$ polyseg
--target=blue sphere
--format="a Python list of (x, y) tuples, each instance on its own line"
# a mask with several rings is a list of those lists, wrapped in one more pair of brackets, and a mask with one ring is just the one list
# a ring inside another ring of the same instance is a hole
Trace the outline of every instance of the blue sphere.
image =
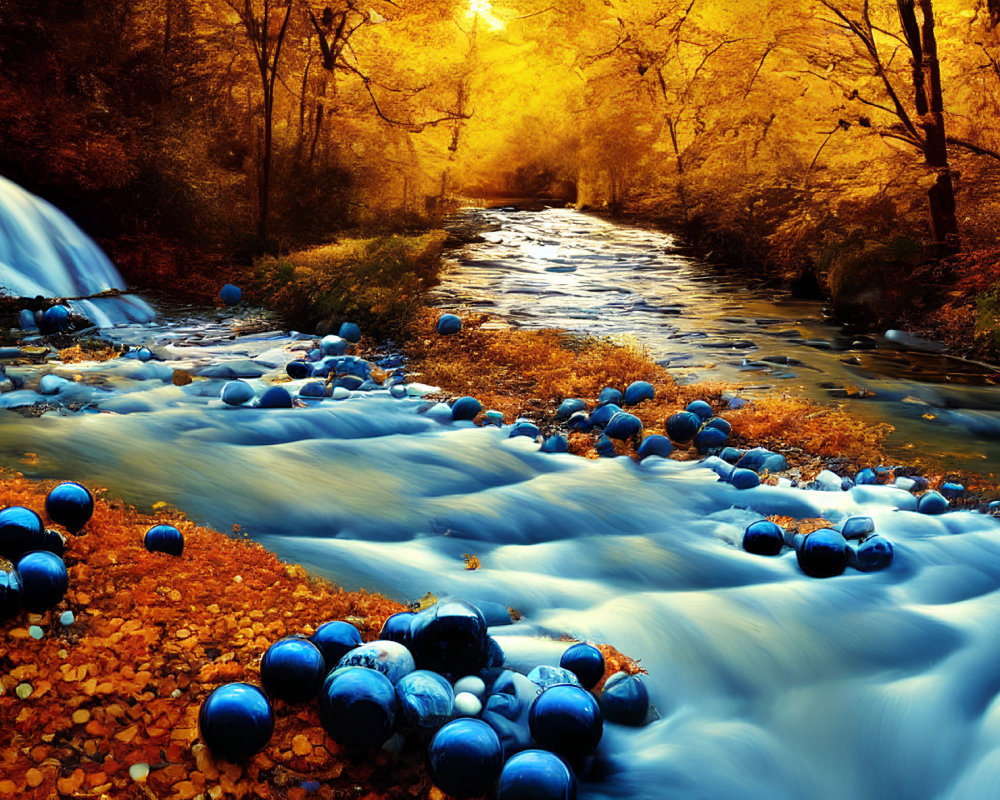
[(408, 392), (405, 386), (400, 384), (395, 384), (390, 387), (389, 392), (390, 396), (396, 399), (402, 399), (408, 396)]
[(313, 369), (311, 364), (300, 360), (292, 360), (286, 366), (286, 373), (294, 380), (304, 379), (312, 376)]
[(649, 383), (645, 381), (635, 381), (626, 388), (623, 399), (626, 405), (633, 405), (648, 400), (653, 400), (655, 395), (654, 387)]
[(150, 528), (144, 536), (144, 546), (150, 552), (159, 552), (176, 556), (182, 555), (184, 544), (183, 535), (175, 526), (160, 524)]
[(710, 419), (713, 415), (713, 411), (710, 405), (706, 402), (702, 400), (695, 400), (688, 404), (685, 411), (696, 415), (703, 421)]
[(723, 447), (728, 439), (728, 434), (724, 431), (717, 427), (711, 426), (706, 423), (696, 434), (694, 438), (694, 443), (696, 448), (700, 453), (704, 453), (709, 450)]
[(864, 468), (856, 473), (854, 480), (855, 485), (872, 485), (877, 484), (877, 477), (875, 472), (869, 468)]
[(848, 563), (847, 544), (841, 532), (830, 529), (818, 529), (806, 535), (797, 550), (798, 563), (803, 572), (812, 577), (823, 578), (841, 575)]
[(244, 683), (229, 683), (215, 689), (204, 702), (199, 713), (198, 723), (201, 737), (214, 756), (233, 762), (244, 761), (266, 746), (273, 732), (274, 720), (270, 703), (260, 688)]
[(148, 347), (144, 346), (138, 349), (137, 353), (137, 357), (140, 361), (145, 362), (152, 360), (153, 356), (152, 351)]
[(437, 325), (437, 332), (441, 335), (450, 335), (458, 333), (462, 327), (461, 319), (457, 316), (452, 314), (443, 314), (439, 319)]
[(410, 728), (437, 729), (453, 716), (455, 693), (449, 681), (440, 674), (424, 670), (416, 670), (403, 677), (396, 685), (396, 693), (399, 717), (402, 725)]
[(584, 688), (590, 690), (601, 680), (605, 671), (605, 663), (603, 655), (596, 647), (586, 643), (579, 643), (571, 646), (563, 654), (560, 660), (560, 667), (570, 670), (578, 679)]
[(396, 692), (392, 683), (383, 673), (361, 667), (350, 667), (336, 670), (327, 676), (320, 691), (319, 711), (321, 723), (325, 731), (339, 744), (352, 749), (368, 750), (380, 747), (395, 731), (397, 709)]
[(309, 639), (322, 653), (325, 663), (325, 669), (327, 673), (334, 669), (342, 657), (351, 650), (362, 644), (361, 636), (356, 626), (344, 621), (330, 621), (320, 625)]
[(23, 331), (32, 331), (38, 329), (38, 325), (33, 312), (28, 309), (22, 309), (19, 314), (19, 323)]
[(935, 515), (943, 513), (949, 508), (949, 501), (942, 495), (936, 491), (932, 490), (926, 492), (919, 497), (917, 509), (920, 513), (931, 515)]
[(640, 676), (619, 672), (609, 678), (602, 689), (600, 705), (606, 719), (616, 723), (634, 726), (643, 725), (647, 719), (649, 708), (649, 694), (644, 682)]
[(702, 421), (698, 415), (691, 412), (686, 411), (671, 415), (667, 420), (665, 426), (667, 435), (673, 442), (684, 443), (691, 441), (697, 433), (701, 425)]
[(659, 434), (651, 434), (644, 438), (638, 449), (638, 455), (641, 460), (649, 456), (658, 456), (664, 458), (668, 458), (673, 450), (673, 445), (667, 437)]
[(378, 638), (382, 640), (394, 641), (409, 647), (410, 641), (410, 625), (415, 615), (411, 612), (399, 612), (387, 618), (382, 628)]
[(32, 510), (22, 506), (11, 506), (0, 511), (0, 557), (9, 561), (14, 562), (23, 554), (30, 551), (40, 549), (44, 539), (45, 531), (43, 523), (39, 515)]
[(441, 728), (431, 739), (427, 753), (427, 765), (432, 782), (445, 793), (458, 797), (470, 797), (484, 795), (492, 788), (498, 777), (503, 763), (503, 753), (499, 737), (489, 725), (481, 720), (465, 718), (452, 721)]
[(944, 497), (950, 500), (959, 498), (964, 494), (965, 490), (962, 484), (955, 482), (946, 482), (941, 485), (940, 492)]
[(784, 544), (784, 533), (780, 526), (769, 520), (759, 520), (750, 524), (745, 530), (742, 542), (743, 549), (747, 552), (759, 555), (776, 556), (782, 551)]
[(529, 716), (529, 725), (532, 737), (541, 747), (573, 760), (586, 757), (592, 753), (600, 741), (603, 731), (603, 716), (596, 700), (588, 691), (579, 686), (562, 684), (548, 688), (534, 701)]
[(458, 399), (454, 402), (451, 408), (452, 412), (452, 418), (455, 420), (474, 420), (482, 410), (482, 405), (478, 400), (472, 397), (466, 396)]
[(74, 534), (81, 530), (91, 518), (94, 508), (93, 496), (85, 487), (78, 483), (72, 482), (64, 482), (53, 488), (46, 497), (45, 506), (46, 512), (50, 519), (61, 525)]
[(536, 439), (540, 434), (540, 430), (537, 425), (527, 420), (518, 420), (512, 427), (508, 435), (508, 439), (520, 436)]
[(556, 754), (543, 750), (532, 749), (523, 751), (508, 759), (501, 772), (496, 800), (577, 800), (577, 782), (574, 772), (565, 761)]
[(13, 617), (21, 611), (21, 597), (22, 591), (20, 581), (16, 572), (0, 571), (0, 621)]
[(242, 380), (233, 380), (226, 383), (223, 387), (220, 396), (222, 401), (229, 406), (239, 406), (251, 400), (254, 396), (253, 388), (246, 382)]
[(754, 471), (747, 469), (739, 468), (735, 468), (729, 476), (729, 482), (736, 488), (741, 490), (745, 489), (754, 488), (760, 485), (760, 478)]
[(557, 409), (556, 414), (559, 419), (567, 419), (577, 412), (586, 410), (586, 404), (582, 399), (574, 398), (567, 398), (562, 401)]
[(875, 530), (874, 522), (871, 517), (865, 516), (853, 516), (846, 519), (842, 525), (841, 532), (845, 539), (861, 539), (871, 533)]
[(594, 425), (604, 428), (617, 413), (622, 412), (621, 407), (614, 403), (605, 403), (594, 410), (589, 416), (589, 422)]
[(348, 667), (362, 667), (383, 673), (395, 685), (402, 678), (416, 669), (414, 658), (407, 647), (397, 642), (377, 640), (357, 646), (341, 657), (337, 664), (337, 669)]
[(877, 571), (886, 568), (891, 564), (894, 554), (894, 549), (891, 542), (878, 535), (871, 535), (862, 541), (854, 553), (854, 567), (863, 572)]
[(324, 356), (341, 356), (345, 354), (350, 346), (350, 343), (338, 336), (328, 335), (321, 339), (319, 348)]
[(714, 417), (703, 423), (703, 428), (716, 428), (728, 436), (731, 432), (732, 426), (728, 421), (720, 417)]
[(618, 389), (611, 387), (606, 387), (599, 393), (597, 401), (599, 405), (614, 404), (620, 406), (624, 401), (624, 394)]
[(260, 668), (261, 682), (268, 695), (293, 703), (305, 702), (315, 696), (327, 673), (323, 654), (311, 641), (301, 637), (288, 637), (279, 640), (270, 646), (262, 659)]
[(642, 422), (635, 416), (626, 412), (617, 412), (610, 420), (605, 429), (605, 434), (609, 437), (623, 441), (627, 441), (640, 435), (643, 429)]
[(69, 309), (61, 305), (55, 305), (45, 310), (43, 314), (40, 326), (41, 332), (48, 334), (65, 331), (68, 326), (69, 316)]
[(240, 288), (232, 284), (227, 283), (222, 288), (220, 292), (220, 298), (226, 305), (231, 306), (238, 304), (242, 298), (242, 292)]
[(262, 395), (259, 401), (259, 408), (292, 408), (293, 404), (293, 400), (289, 392), (282, 386), (272, 386)]
[(339, 337), (351, 343), (356, 343), (360, 341), (361, 337), (361, 328), (355, 323), (349, 322), (342, 323), (338, 332)]
[(418, 667), (445, 674), (453, 673), (462, 675), (477, 674), (488, 661), (489, 643), (485, 619), (481, 611), (471, 604), (457, 600), (444, 600), (416, 614), (410, 622), (411, 651)]
[(68, 588), (68, 572), (62, 559), (57, 555), (48, 551), (34, 551), (21, 556), (17, 561), (15, 569), (21, 588), (21, 603), (23, 608), (32, 613), (43, 613), (57, 605), (63, 598)]

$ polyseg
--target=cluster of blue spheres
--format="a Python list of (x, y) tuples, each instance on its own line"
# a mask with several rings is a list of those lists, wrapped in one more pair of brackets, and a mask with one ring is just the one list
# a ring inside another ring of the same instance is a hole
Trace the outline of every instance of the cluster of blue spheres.
[(558, 667), (541, 665), (527, 675), (504, 668), (503, 650), (489, 632), (488, 624), (510, 624), (507, 611), (448, 598), (418, 612), (400, 612), (387, 618), (377, 639), (364, 644), (355, 625), (337, 619), (320, 625), (310, 637), (290, 636), (273, 643), (261, 661), (261, 689), (238, 682), (217, 688), (203, 704), (198, 720), (202, 738), (215, 755), (234, 761), (245, 760), (266, 745), (274, 729), (274, 699), (291, 704), (316, 701), (322, 727), (340, 745), (355, 751), (374, 751), (398, 733), (426, 743), (426, 766), (437, 788), (453, 797), (475, 797), (490, 793), (507, 800), (576, 800), (577, 776), (601, 741), (605, 720), (628, 725), (643, 725), (649, 713), (649, 696), (641, 677), (619, 673), (608, 679), (602, 692), (592, 692), (605, 675), (605, 662), (601, 651), (585, 642), (567, 647)]

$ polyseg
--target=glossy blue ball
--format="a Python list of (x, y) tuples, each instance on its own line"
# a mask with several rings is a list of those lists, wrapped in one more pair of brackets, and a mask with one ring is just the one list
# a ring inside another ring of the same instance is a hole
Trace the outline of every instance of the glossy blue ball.
[(271, 645), (265, 653), (260, 665), (261, 683), (268, 695), (293, 703), (303, 702), (314, 697), (319, 689), (327, 673), (324, 656), (316, 646), (307, 639), (299, 637), (288, 637), (279, 640)]
[(894, 554), (894, 548), (891, 542), (878, 535), (871, 535), (862, 541), (854, 552), (853, 566), (861, 572), (877, 571), (886, 568), (891, 564)]
[(292, 360), (286, 366), (286, 373), (294, 380), (304, 379), (311, 376), (313, 371), (312, 365), (307, 362), (299, 360)]
[(706, 422), (696, 434), (694, 438), (694, 443), (696, 448), (699, 452), (704, 453), (710, 450), (723, 447), (728, 439), (727, 433), (716, 427), (709, 426)]
[(0, 571), (0, 622), (19, 613), (21, 609), (21, 584), (16, 572), (10, 572)]
[(819, 529), (807, 534), (797, 550), (798, 563), (803, 572), (811, 577), (822, 578), (836, 576), (843, 572), (848, 563), (847, 544), (842, 534), (831, 529)]
[(46, 512), (50, 519), (61, 525), (74, 534), (81, 530), (91, 518), (94, 508), (94, 502), (93, 497), (89, 491), (79, 483), (71, 482), (64, 482), (53, 488), (46, 497), (45, 506)]
[(418, 668), (447, 674), (454, 673), (462, 675), (475, 674), (486, 664), (489, 650), (489, 644), (485, 619), (481, 611), (473, 605), (457, 600), (443, 600), (415, 615), (410, 624), (410, 646)]
[(234, 380), (226, 383), (223, 387), (220, 394), (221, 400), (226, 404), (230, 406), (239, 406), (251, 400), (254, 396), (253, 388), (246, 382), (242, 380)]
[(667, 435), (673, 442), (684, 443), (691, 441), (697, 433), (701, 425), (702, 421), (700, 417), (694, 413), (686, 411), (671, 415), (667, 420), (665, 426)]
[(440, 674), (424, 670), (416, 670), (403, 677), (396, 685), (397, 706), (401, 725), (412, 728), (435, 729), (446, 723), (453, 715), (455, 693), (449, 681)]
[(594, 425), (604, 428), (617, 413), (622, 412), (622, 408), (618, 405), (614, 403), (606, 403), (595, 409), (589, 416), (589, 422)]
[(410, 627), (412, 620), (415, 615), (411, 612), (399, 612), (387, 618), (382, 628), (378, 638), (382, 640), (394, 641), (409, 647), (410, 641)]
[(332, 671), (344, 655), (362, 644), (362, 639), (359, 631), (355, 626), (345, 621), (330, 621), (320, 625), (309, 639), (320, 651), (324, 657), (326, 673)]
[(937, 491), (931, 490), (921, 495), (918, 500), (917, 510), (921, 513), (931, 515), (935, 515), (943, 513), (949, 508), (949, 501)]
[(668, 458), (673, 450), (673, 445), (667, 437), (659, 434), (651, 434), (644, 438), (638, 449), (638, 455), (641, 460), (649, 456), (658, 456), (664, 458)]
[(478, 400), (472, 397), (466, 396), (458, 399), (454, 402), (451, 408), (452, 412), (452, 418), (455, 420), (474, 420), (482, 410), (482, 405)]
[(387, 640), (377, 640), (354, 647), (337, 662), (337, 669), (348, 667), (362, 667), (380, 672), (385, 675), (394, 686), (402, 678), (416, 669), (414, 659), (408, 648), (400, 643)]
[(643, 425), (641, 421), (635, 416), (626, 412), (617, 412), (610, 420), (605, 429), (605, 433), (608, 437), (622, 441), (627, 441), (642, 434)]
[(598, 396), (597, 401), (599, 405), (612, 404), (620, 406), (624, 401), (624, 394), (618, 389), (611, 387), (607, 387), (602, 389)]
[(350, 322), (345, 322), (341, 324), (338, 333), (339, 337), (351, 343), (356, 343), (360, 341), (361, 337), (361, 329), (356, 323)]
[(784, 544), (784, 534), (782, 529), (775, 523), (769, 520), (759, 520), (750, 524), (745, 530), (742, 542), (743, 549), (747, 552), (759, 555), (776, 556), (782, 551)]
[(242, 298), (242, 292), (240, 288), (232, 284), (227, 283), (222, 288), (220, 292), (220, 297), (226, 305), (231, 306), (238, 304)]
[(437, 325), (437, 332), (441, 335), (450, 335), (458, 333), (461, 329), (462, 325), (461, 319), (457, 316), (452, 314), (443, 314), (439, 319)]
[(289, 392), (282, 386), (272, 386), (260, 397), (259, 404), (259, 408), (292, 408), (293, 404), (293, 400)]
[(729, 482), (736, 488), (740, 490), (754, 488), (760, 485), (760, 478), (754, 471), (740, 468), (735, 468), (732, 472), (729, 478)]
[(329, 673), (320, 691), (319, 713), (322, 726), (335, 741), (348, 748), (368, 750), (380, 747), (395, 731), (397, 708), (395, 687), (385, 675), (374, 670), (361, 667), (350, 667)]
[(63, 598), (68, 588), (68, 573), (64, 563), (60, 557), (48, 551), (34, 551), (21, 556), (17, 562), (15, 569), (21, 588), (21, 603), (23, 608), (32, 613), (42, 613), (56, 606)]
[(69, 319), (69, 309), (61, 305), (55, 305), (45, 310), (42, 317), (40, 328), (43, 333), (49, 334), (58, 332), (62, 332), (67, 328)]
[(11, 506), (0, 511), (0, 557), (12, 562), (28, 551), (40, 549), (44, 538), (44, 525), (39, 515), (32, 510), (21, 506)]
[(603, 655), (596, 647), (586, 643), (579, 643), (571, 646), (563, 654), (560, 660), (560, 667), (567, 669), (574, 673), (584, 688), (590, 690), (601, 680), (605, 671), (605, 663)]
[(577, 412), (586, 410), (586, 404), (582, 399), (574, 398), (567, 398), (561, 402), (557, 410), (556, 414), (559, 419), (567, 419)]
[(703, 421), (710, 419), (713, 415), (713, 411), (710, 405), (706, 402), (702, 400), (695, 400), (688, 404), (685, 411), (696, 415)]
[(270, 702), (259, 688), (245, 683), (229, 683), (215, 689), (204, 702), (200, 710), (198, 722), (201, 737), (214, 756), (233, 762), (246, 760), (266, 746), (273, 732), (274, 720)]
[(648, 400), (653, 400), (655, 396), (655, 391), (653, 385), (645, 381), (635, 381), (626, 388), (623, 399), (626, 405), (633, 405)]
[(144, 547), (151, 552), (159, 552), (175, 556), (182, 555), (184, 544), (183, 535), (176, 527), (164, 524), (152, 526), (144, 536)]
[(574, 772), (565, 761), (556, 754), (543, 750), (523, 750), (508, 760), (501, 771), (496, 800), (577, 800), (577, 782)]
[(149, 362), (153, 357), (152, 351), (147, 347), (143, 346), (138, 349), (137, 353), (137, 357), (140, 361), (145, 362)]
[(439, 729), (430, 742), (427, 753), (427, 765), (432, 782), (445, 793), (458, 797), (470, 797), (483, 795), (493, 787), (500, 773), (503, 762), (502, 746), (496, 732), (486, 723), (478, 719), (465, 718), (452, 721)]
[(649, 694), (644, 682), (639, 675), (630, 675), (620, 672), (609, 677), (602, 690), (600, 703), (603, 714), (608, 721), (626, 725), (637, 726), (643, 725), (647, 719), (649, 708)]
[(580, 686), (568, 685), (556, 685), (547, 689), (534, 701), (529, 716), (529, 725), (532, 737), (541, 747), (573, 760), (585, 757), (591, 754), (597, 746), (603, 733), (603, 716), (596, 700), (589, 692)]

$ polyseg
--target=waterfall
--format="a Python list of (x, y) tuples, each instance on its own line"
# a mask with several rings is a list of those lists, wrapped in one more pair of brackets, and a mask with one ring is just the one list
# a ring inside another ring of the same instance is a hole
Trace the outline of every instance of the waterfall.
[(22, 297), (81, 298), (68, 300), (69, 306), (102, 328), (124, 322), (149, 320), (155, 316), (153, 309), (139, 297), (126, 295), (102, 297), (92, 297), (108, 290), (125, 290), (124, 282), (113, 264), (98, 246), (70, 219), (56, 207), (0, 175), (0, 291)]

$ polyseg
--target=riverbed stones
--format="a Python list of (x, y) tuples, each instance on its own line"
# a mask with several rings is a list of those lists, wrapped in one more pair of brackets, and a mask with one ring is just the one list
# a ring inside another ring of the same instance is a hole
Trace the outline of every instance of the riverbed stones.
[(414, 671), (416, 667), (413, 655), (407, 647), (397, 642), (389, 640), (376, 640), (358, 646), (345, 653), (337, 663), (336, 670), (348, 667), (362, 667), (382, 673), (395, 685), (406, 675)]
[(250, 384), (242, 380), (234, 380), (226, 383), (223, 387), (220, 395), (221, 399), (226, 405), (233, 406), (239, 406), (244, 404), (254, 398), (254, 391)]
[(286, 372), (288, 376), (294, 380), (299, 380), (312, 376), (313, 370), (313, 366), (305, 361), (297, 360), (292, 360), (286, 366)]
[(184, 544), (183, 534), (175, 526), (164, 524), (159, 524), (148, 529), (143, 540), (145, 548), (150, 552), (157, 552), (175, 556), (182, 556)]
[(529, 420), (518, 420), (511, 428), (507, 438), (514, 438), (520, 436), (528, 437), (533, 440), (540, 436), (540, 430), (537, 425)]
[(293, 399), (291, 395), (284, 386), (272, 386), (259, 398), (259, 407), (266, 409), (287, 409), (293, 407)]
[(949, 508), (949, 502), (943, 495), (936, 491), (930, 490), (921, 495), (918, 500), (917, 510), (921, 513), (931, 515), (935, 515), (943, 513)]
[(586, 404), (582, 399), (576, 398), (567, 398), (562, 401), (558, 407), (556, 414), (559, 419), (568, 419), (577, 412), (586, 410)]
[(613, 404), (619, 407), (624, 401), (624, 395), (621, 390), (611, 387), (605, 387), (599, 394), (597, 400), (599, 405)]
[(671, 454), (673, 450), (673, 445), (667, 437), (660, 434), (650, 434), (643, 439), (638, 449), (638, 456), (641, 461), (649, 456), (658, 456), (662, 458), (668, 458)]
[(439, 728), (451, 718), (454, 712), (455, 700), (455, 693), (450, 683), (440, 674), (425, 670), (415, 670), (402, 678), (395, 686), (400, 722), (405, 727), (433, 730)]
[(584, 688), (590, 690), (598, 683), (605, 673), (605, 663), (603, 655), (599, 649), (587, 643), (578, 643), (569, 647), (562, 655), (560, 661), (560, 667), (573, 673)]
[(26, 554), (17, 560), (15, 569), (21, 588), (21, 604), (24, 609), (32, 613), (43, 613), (56, 606), (63, 598), (68, 588), (68, 572), (62, 559), (53, 553), (46, 551), (35, 551)]
[(694, 438), (694, 444), (699, 453), (705, 453), (723, 447), (728, 439), (728, 434), (720, 428), (711, 426), (705, 423), (696, 434)]
[(358, 343), (360, 340), (362, 335), (360, 327), (356, 323), (350, 322), (343, 322), (339, 328), (338, 335), (343, 339), (351, 343)]
[(648, 691), (641, 676), (618, 672), (607, 679), (600, 697), (600, 704), (603, 715), (608, 721), (631, 726), (640, 726), (644, 724), (649, 714), (649, 698)]
[(799, 566), (805, 574), (817, 578), (825, 578), (840, 575), (848, 564), (847, 542), (840, 532), (830, 529), (818, 529), (805, 536), (797, 548), (797, 558)]
[(212, 692), (202, 705), (198, 720), (201, 737), (214, 756), (233, 762), (245, 761), (264, 747), (270, 739), (274, 726), (274, 718), (270, 702), (259, 688), (245, 683), (230, 683), (219, 687)]
[(624, 411), (618, 404), (612, 402), (608, 402), (595, 409), (589, 416), (590, 425), (605, 428), (615, 414)]
[(559, 756), (546, 750), (530, 749), (516, 754), (505, 763), (501, 772), (498, 784), (496, 800), (577, 800), (578, 793), (576, 776), (571, 767)]
[(561, 684), (545, 689), (536, 699), (529, 714), (529, 725), (532, 737), (540, 746), (570, 760), (581, 759), (591, 754), (597, 746), (603, 734), (603, 716), (595, 698), (581, 686)]
[(608, 422), (604, 432), (608, 437), (622, 441), (627, 441), (641, 435), (642, 431), (642, 422), (635, 416), (626, 412), (622, 411), (614, 414)]
[(68, 328), (70, 312), (66, 306), (60, 305), (54, 305), (44, 311), (39, 326), (42, 333), (47, 334), (51, 334), (64, 332)]
[(706, 401), (700, 400), (695, 400), (688, 404), (685, 411), (695, 414), (703, 421), (710, 419), (713, 415), (713, 411), (711, 407)]
[(487, 662), (489, 644), (485, 619), (477, 607), (460, 600), (444, 600), (416, 614), (410, 623), (410, 647), (418, 668), (448, 674), (468, 675), (478, 673)]
[(680, 443), (685, 443), (691, 441), (697, 433), (702, 423), (701, 418), (692, 412), (687, 411), (674, 414), (669, 417), (666, 422), (666, 433), (673, 442)]
[(887, 568), (891, 564), (894, 554), (894, 548), (890, 541), (876, 534), (872, 534), (855, 546), (849, 545), (848, 555), (850, 564), (860, 571), (865, 572), (875, 571)]
[(466, 396), (456, 399), (451, 408), (451, 415), (454, 420), (474, 420), (482, 410), (482, 404), (475, 398), (470, 396)]
[(42, 521), (38, 514), (32, 510), (22, 506), (11, 506), (0, 511), (0, 557), (14, 563), (24, 553), (41, 548), (43, 542), (45, 531)]
[(541, 452), (550, 453), (567, 453), (569, 449), (567, 437), (561, 434), (555, 434), (546, 438), (542, 444), (541, 448)]
[(747, 469), (739, 468), (734, 468), (732, 472), (729, 476), (729, 483), (737, 489), (742, 490), (754, 488), (760, 485), (760, 479), (757, 473)]
[(354, 750), (371, 750), (379, 747), (387, 741), (396, 729), (397, 708), (396, 689), (390, 680), (379, 671), (358, 666), (335, 670), (326, 677), (320, 691), (320, 720), (324, 729), (337, 743)]
[(749, 553), (767, 556), (775, 556), (780, 554), (784, 546), (784, 531), (775, 523), (769, 520), (759, 520), (750, 524), (745, 530), (742, 542), (743, 549)]

